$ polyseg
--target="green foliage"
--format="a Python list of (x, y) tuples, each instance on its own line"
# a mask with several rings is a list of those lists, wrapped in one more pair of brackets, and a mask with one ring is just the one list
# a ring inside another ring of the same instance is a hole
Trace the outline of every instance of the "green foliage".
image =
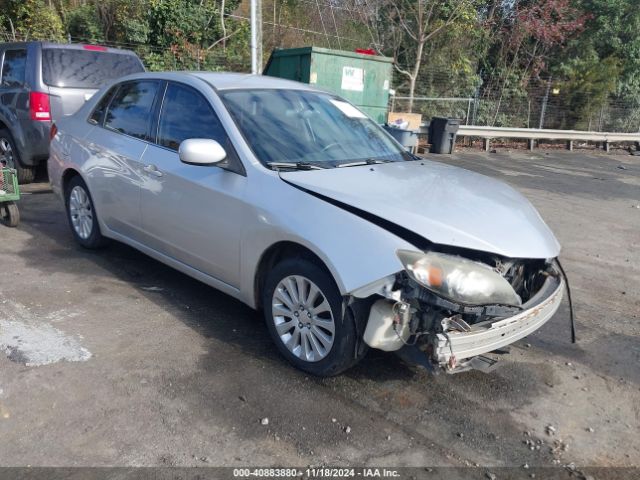
[[(215, 46), (221, 44), (224, 36), (220, 22), (220, 4), (212, 1), (176, 0), (149, 0), (149, 42), (155, 46), (168, 50), (164, 53), (155, 53), (149, 56), (150, 68), (154, 69), (169, 66), (174, 69), (214, 70), (227, 63), (220, 61), (219, 52), (216, 56), (211, 52)], [(223, 57), (231, 62), (240, 54), (237, 49), (248, 51), (248, 43), (237, 41), (238, 33), (248, 39), (248, 29), (240, 27), (235, 22), (226, 19), (226, 34), (235, 33), (230, 39), (225, 40), (225, 50), (228, 45), (229, 50)], [(237, 6), (238, 0), (225, 2), (225, 11), (228, 12)]]
[(215, 7), (209, 3), (204, 3), (201, 7), (199, 3), (187, 0), (150, 0), (150, 39), (153, 44), (162, 47), (167, 47), (180, 41), (184, 43), (201, 45), (203, 38), (207, 36), (208, 20), (216, 14)]
[[(595, 122), (636, 131), (640, 110), (640, 11), (637, 0), (370, 0), (329, 0), (314, 6), (307, 0), (263, 0), (265, 57), (272, 48), (316, 45), (347, 50), (371, 47), (396, 59), (395, 89), (400, 92), (412, 91), (417, 96), (440, 97), (481, 97), (474, 109), (479, 123), (535, 127), (548, 78), (561, 93), (552, 96), (553, 108), (564, 113), (551, 124), (568, 128), (591, 128)], [(248, 2), (239, 0), (0, 0), (0, 34), (3, 39), (65, 41), (70, 36), (73, 40), (117, 45), (135, 50), (150, 70), (198, 69), (207, 70), (249, 70), (249, 23), (223, 14), (248, 15)], [(454, 116), (466, 116), (467, 102), (427, 102), (410, 107), (429, 115), (449, 109)], [(423, 43), (416, 39), (426, 35)]]
[[(38, 39), (54, 41), (66, 41), (68, 36), (75, 41), (114, 44), (133, 49), (151, 70), (194, 69), (224, 70), (231, 68), (237, 70), (245, 68), (248, 63), (249, 49), (248, 45), (249, 31), (247, 23), (225, 17), (225, 29), (221, 23), (222, 0), (0, 0), (0, 34), (7, 39), (27, 40)], [(224, 0), (225, 13), (231, 13), (238, 7), (240, 0)]]
[(564, 65), (565, 78), (560, 87), (564, 94), (565, 102), (572, 117), (573, 123), (584, 118), (590, 118), (608, 102), (611, 95), (615, 93), (619, 76), (622, 69), (619, 60), (613, 56), (600, 60), (595, 51), (592, 50), (580, 58), (573, 59)]
[[(428, 43), (424, 61), (421, 68), (417, 91), (420, 95), (431, 96), (467, 97), (473, 95), (480, 82), (477, 67), (478, 50), (482, 48), (485, 31), (480, 27), (477, 12), (472, 4), (467, 4), (467, 8), (462, 11), (461, 15), (438, 36)], [(442, 72), (448, 72), (443, 77)]]
[(2, 22), (2, 29), (5, 34), (15, 34), (17, 38), (33, 40), (45, 40), (62, 41), (64, 38), (64, 27), (61, 19), (58, 13), (43, 0), (9, 0), (1, 3), (2, 10), (3, 14), (0, 18)]
[(104, 37), (102, 27), (99, 21), (95, 5), (91, 4), (86, 4), (71, 10), (66, 17), (66, 24), (68, 33), (73, 37), (85, 39), (89, 42), (99, 42), (104, 41)]
[(104, 39), (108, 41), (119, 42), (130, 44), (139, 43), (148, 43), (150, 30), (148, 17), (149, 13), (149, 0), (143, 0), (132, 1), (128, 0), (95, 0), (94, 3), (98, 19), (101, 25)]
[[(594, 61), (594, 54), (601, 61), (609, 58), (618, 59), (619, 63), (617, 88), (616, 92), (623, 98), (636, 99), (640, 96), (640, 7), (637, 0), (581, 0), (580, 4), (582, 9), (590, 14), (582, 34), (571, 44), (570, 55), (580, 57), (590, 56), (591, 60), (587, 58), (581, 61)], [(571, 65), (570, 59), (565, 65)]]

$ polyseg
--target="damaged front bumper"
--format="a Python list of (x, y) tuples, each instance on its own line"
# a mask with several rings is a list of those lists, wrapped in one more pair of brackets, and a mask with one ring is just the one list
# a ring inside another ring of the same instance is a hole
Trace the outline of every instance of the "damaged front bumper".
[(563, 296), (564, 283), (560, 277), (548, 276), (542, 287), (523, 307), (523, 311), (513, 316), (503, 319), (487, 321), (471, 326), (469, 331), (451, 331), (434, 334), (431, 345), (433, 362), (443, 367), (452, 373), (472, 368), (474, 364), (464, 361), (496, 350), (511, 344), (535, 331), (551, 319), (559, 307)]
[(375, 292), (378, 298), (370, 308), (363, 339), (370, 347), (395, 352), (407, 361), (423, 366), (431, 371), (444, 370), (450, 374), (473, 369), (488, 370), (497, 362), (484, 354), (493, 352), (504, 353), (505, 347), (534, 332), (551, 319), (558, 309), (563, 297), (565, 282), (554, 262), (546, 262), (544, 266), (536, 265), (532, 274), (526, 277), (529, 291), (535, 288), (534, 293), (527, 293), (526, 302), (519, 307), (495, 305), (461, 305), (434, 295), (399, 274), (394, 281), (386, 279), (384, 285)]

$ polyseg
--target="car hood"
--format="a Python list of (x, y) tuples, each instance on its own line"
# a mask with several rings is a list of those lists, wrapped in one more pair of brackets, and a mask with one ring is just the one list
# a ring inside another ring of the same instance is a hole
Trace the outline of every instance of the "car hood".
[(321, 195), (368, 213), (411, 231), (434, 243), (489, 252), (512, 258), (553, 258), (559, 255), (560, 246), (553, 234), (535, 209), (525, 197), (506, 184), (486, 176), (445, 164), (425, 160), (319, 170), (280, 172), (281, 178), (290, 184)]

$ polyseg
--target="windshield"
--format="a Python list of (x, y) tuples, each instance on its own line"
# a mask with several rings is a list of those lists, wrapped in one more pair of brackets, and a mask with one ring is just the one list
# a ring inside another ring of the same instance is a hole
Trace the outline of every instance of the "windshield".
[(97, 89), (109, 80), (130, 74), (145, 71), (139, 59), (135, 55), (74, 49), (56, 48), (43, 49), (43, 80), (45, 84), (55, 87), (84, 88)]
[(410, 156), (398, 145), (376, 124), (351, 104), (329, 94), (296, 90), (268, 89), (262, 90), (233, 90), (219, 93), (222, 99), (250, 147), (261, 162), (267, 165), (271, 163), (313, 164), (324, 167), (330, 167), (357, 162), (396, 161), (410, 160)]

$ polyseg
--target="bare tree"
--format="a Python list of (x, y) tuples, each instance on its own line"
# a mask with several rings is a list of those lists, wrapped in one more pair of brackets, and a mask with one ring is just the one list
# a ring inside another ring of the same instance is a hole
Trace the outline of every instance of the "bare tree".
[(407, 78), (409, 89), (408, 109), (412, 112), (417, 81), (424, 58), (425, 46), (439, 34), (460, 19), (462, 15), (469, 13), (474, 8), (470, 0), (380, 0), (376, 2), (356, 0), (354, 6), (360, 8), (367, 23), (371, 34), (372, 45), (380, 54), (393, 56), (395, 69), (401, 74)]

